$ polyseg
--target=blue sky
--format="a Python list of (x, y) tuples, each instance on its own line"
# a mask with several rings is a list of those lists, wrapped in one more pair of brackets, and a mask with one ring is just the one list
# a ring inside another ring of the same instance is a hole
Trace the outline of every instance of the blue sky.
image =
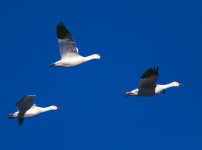
[[(1, 2), (0, 46), (1, 52), (0, 58), (1, 70), (0, 80), (1, 86), (0, 133), (1, 149), (11, 150), (16, 149), (27, 150), (35, 150), (36, 148), (53, 150), (57, 149), (64, 150), (156, 150), (188, 150), (192, 149), (197, 150), (202, 149), (202, 122), (201, 118), (202, 110), (201, 91), (202, 77), (201, 65), (202, 47), (201, 43), (202, 37), (202, 18), (201, 1), (168, 0), (164, 1), (158, 0), (151, 1), (147, 0), (121, 0), (101, 1), (85, 0), (30, 1), (21, 0), (17, 1), (7, 1)], [(60, 58), (56, 36), (56, 26), (58, 22), (63, 22), (74, 36), (81, 54), (85, 56), (94, 53), (100, 53), (105, 59), (92, 61), (75, 68), (53, 68), (48, 65)], [(176, 80), (185, 84), (182, 88), (175, 88), (167, 90), (166, 94), (153, 97), (124, 97), (124, 93), (138, 86), (139, 78), (146, 69), (159, 65), (159, 83), (168, 83)], [(7, 120), (7, 115), (16, 110), (15, 103), (21, 98), (29, 94), (36, 94), (36, 103), (40, 106), (58, 105), (63, 110), (50, 112), (31, 119), (27, 119), (20, 128), (16, 120)]]

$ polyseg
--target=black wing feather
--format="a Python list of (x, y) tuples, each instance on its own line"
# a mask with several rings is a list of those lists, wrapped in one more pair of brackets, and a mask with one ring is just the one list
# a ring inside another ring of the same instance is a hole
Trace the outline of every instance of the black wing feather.
[(159, 75), (158, 72), (158, 67), (153, 67), (155, 68), (151, 68), (146, 71), (141, 77), (143, 79), (144, 78), (148, 78), (154, 75), (158, 76)]
[(34, 104), (34, 97), (36, 96), (32, 95), (29, 95), (23, 98), (15, 104), (18, 106), (19, 111), (23, 111), (22, 110), (24, 111), (30, 109)]
[(18, 118), (19, 127), (20, 126), (23, 124), (24, 118)]
[(21, 99), (15, 104), (16, 106), (24, 100), (27, 96), (26, 96)]
[(68, 38), (69, 40), (73, 40), (74, 41), (72, 36), (68, 29), (65, 27), (63, 23), (59, 23), (57, 26), (57, 38), (60, 39), (64, 39)]

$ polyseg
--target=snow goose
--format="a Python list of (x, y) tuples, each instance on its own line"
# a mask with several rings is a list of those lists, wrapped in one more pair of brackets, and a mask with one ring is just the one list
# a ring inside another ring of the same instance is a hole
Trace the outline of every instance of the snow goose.
[(22, 125), (24, 120), (24, 118), (28, 118), (33, 117), (45, 112), (53, 110), (57, 110), (59, 109), (58, 107), (53, 105), (54, 106), (44, 107), (44, 108), (36, 106), (34, 103), (34, 100), (35, 96), (33, 95), (29, 95), (23, 98), (18, 102), (17, 101), (16, 106), (18, 106), (18, 111), (17, 111), (13, 113), (9, 114), (8, 118), (11, 119), (18, 118), (19, 125)]
[(158, 94), (164, 94), (166, 89), (173, 87), (180, 87), (182, 84), (178, 82), (174, 82), (167, 84), (161, 85), (156, 83), (158, 79), (159, 74), (158, 71), (158, 67), (154, 68), (151, 68), (146, 71), (141, 77), (140, 84), (139, 83), (139, 88), (133, 90), (124, 94), (127, 96), (150, 96)]
[(64, 25), (63, 23), (59, 23), (57, 26), (57, 35), (59, 46), (60, 53), (62, 58), (49, 66), (60, 67), (72, 67), (77, 66), (91, 60), (96, 59), (101, 59), (101, 57), (99, 54), (95, 54), (88, 56), (84, 57), (80, 55), (79, 56), (77, 45), (76, 47), (76, 43), (71, 34), (68, 30)]

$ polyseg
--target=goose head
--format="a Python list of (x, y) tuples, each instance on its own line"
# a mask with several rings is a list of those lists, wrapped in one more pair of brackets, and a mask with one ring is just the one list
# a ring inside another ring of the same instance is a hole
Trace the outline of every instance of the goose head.
[(58, 110), (62, 109), (54, 105), (53, 105), (49, 107), (51, 108), (49, 109), (54, 110)]
[(176, 82), (172, 82), (173, 87), (179, 87), (183, 85), (182, 83)]
[(98, 54), (94, 54), (90, 56), (94, 59), (102, 59), (102, 56)]

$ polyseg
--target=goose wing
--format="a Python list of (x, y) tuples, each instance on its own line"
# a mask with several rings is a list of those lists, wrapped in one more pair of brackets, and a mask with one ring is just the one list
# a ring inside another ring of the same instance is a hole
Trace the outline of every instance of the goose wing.
[(154, 68), (151, 68), (146, 71), (141, 77), (140, 83), (139, 87), (142, 88), (148, 88), (155, 87), (158, 79), (158, 67)]
[(61, 58), (68, 57), (73, 57), (78, 55), (78, 49), (76, 45), (76, 43), (68, 29), (65, 27), (63, 23), (59, 23), (57, 26), (57, 36), (59, 45), (60, 55), (61, 53)]
[(18, 102), (17, 101), (16, 106), (18, 106), (19, 111), (26, 111), (31, 108), (34, 104), (34, 101), (35, 95), (29, 95), (23, 98)]
[(24, 121), (24, 118), (18, 118), (18, 123), (20, 127), (23, 123)]

